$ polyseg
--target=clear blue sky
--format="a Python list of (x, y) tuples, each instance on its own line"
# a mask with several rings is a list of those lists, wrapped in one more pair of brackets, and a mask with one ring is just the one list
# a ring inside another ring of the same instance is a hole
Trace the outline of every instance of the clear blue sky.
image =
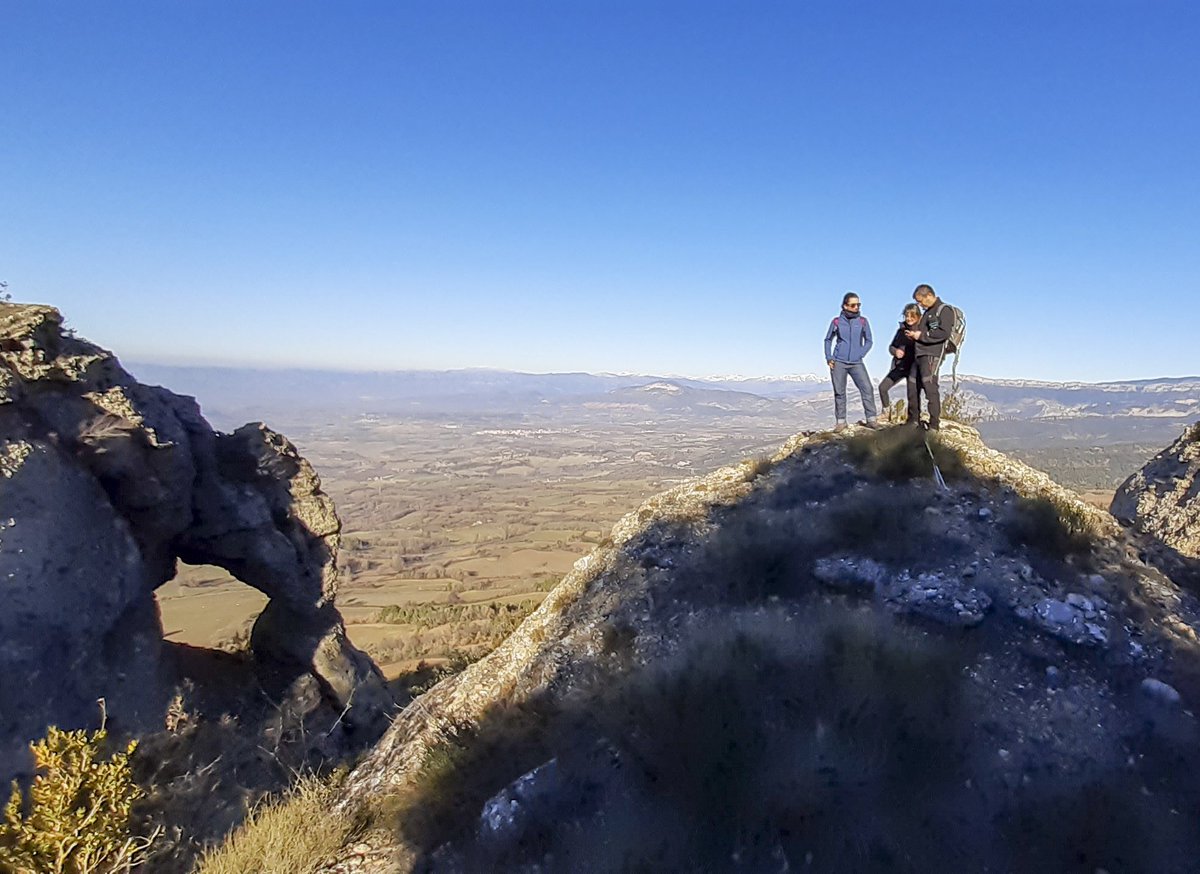
[[(0, 274), (16, 298), (56, 304), (81, 333), (128, 359), (377, 368), (491, 366), (517, 369), (772, 374), (821, 370), (821, 336), (845, 289), (857, 290), (881, 336), (919, 281), (966, 309), (972, 329), (962, 369), (991, 376), (1090, 380), (1200, 374), (1200, 5), (1193, 2), (627, 2), (251, 2), (0, 2)], [(882, 348), (869, 360), (876, 380), (887, 366)]]

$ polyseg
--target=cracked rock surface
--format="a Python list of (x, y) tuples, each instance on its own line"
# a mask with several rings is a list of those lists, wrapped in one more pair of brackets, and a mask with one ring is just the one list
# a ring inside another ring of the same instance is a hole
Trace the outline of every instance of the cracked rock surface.
[(1139, 471), (1128, 478), (1116, 492), (1110, 508), (1113, 515), (1160, 549), (1149, 549), (1152, 556), (1177, 574), (1185, 573), (1200, 586), (1200, 423), (1196, 423), (1171, 445), (1155, 456)]

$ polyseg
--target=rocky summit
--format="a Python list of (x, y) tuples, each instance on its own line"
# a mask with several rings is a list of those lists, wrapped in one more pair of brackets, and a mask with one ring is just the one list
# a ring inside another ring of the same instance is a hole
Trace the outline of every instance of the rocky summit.
[(112, 354), (63, 330), (61, 315), (51, 307), (0, 303), (0, 572), (4, 602), (0, 620), (0, 778), (27, 767), (27, 744), (53, 725), (68, 728), (95, 726), (103, 716), (111, 730), (136, 735), (161, 729), (179, 681), (178, 664), (187, 654), (165, 645), (154, 592), (175, 574), (177, 561), (220, 566), (271, 599), (253, 629), (251, 646), (260, 662), (288, 666), (314, 683), (313, 691), (344, 715), (342, 730), (381, 731), (392, 704), (376, 667), (347, 641), (336, 605), (339, 520), (314, 471), (285, 437), (256, 422), (229, 433), (214, 432), (193, 400), (134, 380)]
[(939, 436), (902, 428), (797, 435), (773, 457), (723, 469), (653, 498), (614, 527), (610, 541), (585, 557), (501, 648), (411, 703), (344, 784), (338, 808), (365, 823), (322, 870), (328, 872), (469, 871), (1193, 871), (1200, 854), (1200, 738), (1193, 709), (1200, 700), (1200, 600), (1149, 563), (1117, 522), (1040, 473), (987, 448), (972, 428), (948, 422)]

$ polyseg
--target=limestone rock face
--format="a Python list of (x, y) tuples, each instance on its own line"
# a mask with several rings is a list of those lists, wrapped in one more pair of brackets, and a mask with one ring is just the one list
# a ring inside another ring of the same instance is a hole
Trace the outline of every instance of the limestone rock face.
[[(815, 870), (1191, 870), (1200, 837), (1174, 810), (1196, 809), (1200, 732), (1193, 714), (1200, 699), (1200, 600), (1133, 555), (1114, 519), (1036, 471), (984, 446), (975, 430), (948, 421), (936, 438), (903, 429), (796, 435), (768, 464), (735, 464), (656, 496), (616, 524), (609, 541), (584, 557), (501, 647), (413, 701), (348, 778), (341, 804), (347, 812), (386, 809), (392, 795), (402, 814), (344, 848), (324, 872), (627, 870)], [(1102, 840), (1137, 822), (1137, 840)], [(934, 479), (929, 454), (938, 457), (947, 485)]]
[(1157, 539), (1186, 558), (1200, 559), (1200, 423), (1198, 423), (1124, 482), (1115, 495), (1111, 507), (1112, 514), (1121, 521)]
[(316, 676), (325, 694), (346, 711), (347, 724), (379, 723), (390, 703), (377, 668), (347, 641), (336, 606), (339, 520), (313, 469), (286, 438), (261, 424), (249, 424), (228, 435), (212, 431), (193, 399), (135, 381), (112, 354), (63, 330), (61, 315), (54, 308), (0, 303), (0, 592), (0, 740), (19, 747), (51, 723), (70, 727), (94, 723), (102, 696), (112, 725), (133, 730), (159, 720), (168, 690), (156, 675), (162, 631), (154, 598), (154, 589), (174, 576), (177, 560), (220, 566), (270, 597), (267, 633), (253, 635), (256, 655), (298, 664)]

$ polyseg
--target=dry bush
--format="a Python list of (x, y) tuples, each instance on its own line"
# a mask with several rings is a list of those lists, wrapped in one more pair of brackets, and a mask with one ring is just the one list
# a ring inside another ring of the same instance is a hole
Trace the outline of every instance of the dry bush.
[(941, 415), (943, 419), (969, 425), (973, 425), (981, 419), (980, 415), (970, 411), (966, 397), (960, 389), (954, 389), (942, 400)]
[(1092, 520), (1083, 508), (1066, 502), (1059, 502), (1044, 497), (1035, 499), (1019, 498), (1012, 511), (1004, 521), (1003, 526), (1010, 542), (1015, 546), (1025, 546), (1043, 555), (1053, 558), (1065, 558), (1069, 555), (1078, 555), (1090, 552), (1095, 542), (1096, 534)]
[(415, 671), (406, 678), (404, 687), (406, 692), (413, 697), (423, 694), (442, 680), (460, 673), (483, 656), (487, 652), (472, 653), (461, 650), (452, 650), (445, 657), (448, 661), (436, 666), (431, 666), (424, 662), (419, 663)]
[(933, 476), (934, 459), (946, 481), (951, 481), (967, 477), (967, 469), (959, 452), (943, 443), (933, 435), (914, 427), (902, 427), (854, 435), (844, 441), (845, 449), (851, 460), (867, 473), (897, 482)]
[(770, 455), (764, 455), (758, 457), (746, 459), (742, 462), (742, 466), (745, 472), (745, 482), (751, 482), (770, 471), (774, 465)]
[(334, 808), (341, 775), (329, 781), (310, 775), (301, 778), (286, 794), (260, 804), (222, 846), (205, 854), (197, 865), (196, 874), (305, 874), (313, 871), (326, 862), (361, 830), (362, 822), (351, 814)]
[(136, 741), (106, 756), (110, 748), (106, 731), (63, 731), (51, 725), (45, 738), (31, 745), (37, 771), (28, 794), (28, 803), (15, 783), (0, 826), (0, 870), (14, 874), (113, 874), (128, 871), (141, 861), (149, 840), (130, 835), (130, 817), (133, 804), (144, 793), (132, 780), (130, 760)]

